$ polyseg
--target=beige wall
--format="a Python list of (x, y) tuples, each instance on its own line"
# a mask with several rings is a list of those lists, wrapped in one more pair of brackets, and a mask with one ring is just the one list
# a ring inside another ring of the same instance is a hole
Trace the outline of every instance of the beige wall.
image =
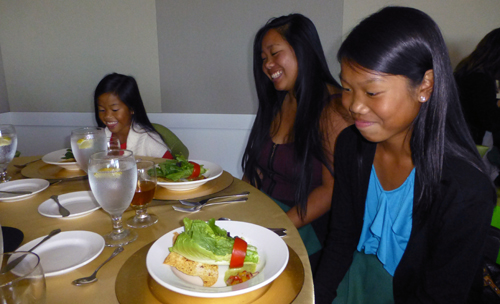
[(93, 112), (92, 94), (99, 80), (106, 74), (114, 71), (134, 75), (137, 79), (148, 111), (161, 112), (155, 0), (70, 0), (66, 1), (54, 0), (0, 0), (0, 40), (10, 111)]
[(343, 34), (347, 33), (362, 18), (386, 5), (410, 5), (429, 13), (441, 27), (454, 64), (467, 55), (487, 32), (499, 25), (500, 0), (401, 0), (397, 1), (377, 0), (271, 0), (127, 0), (0, 0), (0, 112), (93, 112), (92, 93), (97, 83), (104, 75), (113, 71), (134, 75), (138, 81), (147, 112), (187, 113), (254, 114), (257, 108), (251, 64), (251, 50), (254, 32), (271, 17), (297, 12), (307, 15), (317, 26), (332, 72), (336, 77), (338, 70), (335, 55)]
[(500, 27), (500, 0), (398, 0), (394, 1), (382, 0), (344, 0), (343, 33), (345, 35), (360, 21), (367, 16), (385, 6), (391, 5), (408, 6), (422, 10), (431, 16), (440, 27), (449, 50), (453, 68), (464, 57), (470, 54), (480, 40), (492, 29)]

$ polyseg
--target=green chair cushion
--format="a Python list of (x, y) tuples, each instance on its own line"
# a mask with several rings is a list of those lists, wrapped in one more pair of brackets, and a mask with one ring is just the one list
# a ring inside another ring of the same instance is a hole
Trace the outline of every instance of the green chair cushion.
[(168, 147), (169, 147), (171, 153), (175, 158), (175, 155), (181, 154), (188, 159), (189, 159), (189, 150), (175, 134), (163, 125), (155, 123), (151, 123), (157, 132), (161, 135), (163, 140)]

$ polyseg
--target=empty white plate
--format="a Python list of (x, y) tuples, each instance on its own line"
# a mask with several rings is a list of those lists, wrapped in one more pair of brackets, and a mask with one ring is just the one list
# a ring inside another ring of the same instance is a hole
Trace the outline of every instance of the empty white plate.
[(49, 185), (49, 182), (47, 180), (34, 178), (24, 179), (11, 181), (3, 183), (0, 183), (0, 191), (31, 191), (31, 194), (26, 194), (16, 195), (0, 193), (0, 201), (6, 202), (10, 202), (20, 200), (31, 196), (46, 189)]
[[(46, 277), (62, 274), (71, 271), (87, 264), (96, 258), (102, 251), (105, 245), (103, 237), (97, 233), (86, 231), (64, 231), (54, 236), (32, 251), (40, 257), (42, 267)], [(27, 251), (40, 242), (46, 236), (42, 236), (20, 247), (17, 251)]]
[[(65, 219), (78, 217), (89, 214), (96, 210), (100, 208), (100, 206), (93, 195), (91, 191), (80, 191), (59, 195), (59, 201), (62, 206), (69, 210), (70, 214), (68, 217), (64, 217)], [(42, 215), (47, 217), (58, 218), (62, 218), (62, 215), (59, 213), (58, 206), (53, 199), (49, 198), (49, 199), (40, 204), (38, 208), (38, 212)]]

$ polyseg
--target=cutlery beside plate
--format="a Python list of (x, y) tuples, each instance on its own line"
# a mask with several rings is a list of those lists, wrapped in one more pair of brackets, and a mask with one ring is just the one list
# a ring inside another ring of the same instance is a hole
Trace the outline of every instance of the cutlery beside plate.
[[(58, 197), (60, 204), (70, 212), (70, 215), (63, 218), (69, 219), (86, 215), (91, 213), (96, 210), (100, 209), (100, 206), (91, 192), (92, 191), (78, 191), (59, 195)], [(48, 199), (38, 206), (38, 212), (42, 215), (48, 217), (57, 218), (61, 218), (63, 217), (59, 211), (59, 207), (53, 199)]]
[[(3, 183), (0, 184), (0, 201), (5, 202), (13, 202), (19, 200), (24, 199), (31, 196), (44, 190), (49, 186), (49, 182), (47, 180), (36, 178), (29, 178), (25, 179), (15, 180)], [(10, 193), (4, 193), (8, 191)]]

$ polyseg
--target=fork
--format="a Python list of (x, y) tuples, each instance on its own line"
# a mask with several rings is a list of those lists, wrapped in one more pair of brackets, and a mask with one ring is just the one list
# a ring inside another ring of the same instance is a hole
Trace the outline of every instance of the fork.
[(15, 164), (14, 163), (14, 167), (22, 169), (23, 168), (27, 166), (27, 165), (32, 163), (35, 162), (39, 161), (41, 159), (35, 159), (37, 160), (30, 161), (26, 163), (21, 165)]
[(207, 203), (203, 205), (194, 206), (189, 208), (184, 207), (172, 206), (173, 209), (177, 211), (190, 213), (194, 213), (199, 211), (204, 207), (213, 205), (224, 204), (232, 203), (245, 202), (249, 199), (247, 198), (242, 198), (244, 199), (233, 200), (216, 202), (212, 203)]
[(197, 206), (204, 205), (209, 202), (213, 200), (219, 199), (230, 198), (244, 197), (248, 196), (250, 192), (248, 191), (247, 191), (237, 194), (221, 196), (209, 198), (201, 200), (198, 202), (191, 202), (183, 200), (179, 200), (180, 203), (184, 205), (189, 206), (195, 207)]

